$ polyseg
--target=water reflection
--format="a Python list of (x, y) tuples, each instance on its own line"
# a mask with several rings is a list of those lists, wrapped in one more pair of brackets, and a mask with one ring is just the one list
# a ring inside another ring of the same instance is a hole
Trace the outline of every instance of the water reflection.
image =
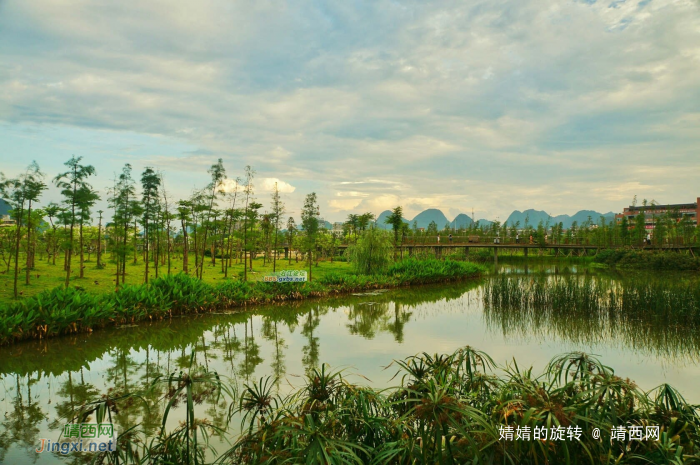
[[(380, 387), (391, 383), (392, 371), (383, 369), (394, 359), (421, 352), (450, 352), (467, 343), (489, 353), (500, 363), (515, 357), (520, 365), (543, 366), (553, 355), (572, 350), (594, 351), (621, 374), (636, 380), (646, 389), (666, 380), (679, 388), (690, 401), (700, 401), (694, 387), (700, 383), (699, 363), (700, 333), (691, 327), (664, 326), (641, 317), (621, 320), (602, 313), (576, 314), (574, 319), (561, 312), (544, 313), (484, 308), (482, 301), (482, 280), (445, 286), (430, 286), (257, 308), (250, 312), (188, 317), (70, 337), (25, 343), (3, 348), (0, 360), (0, 463), (81, 463), (89, 458), (72, 455), (62, 458), (33, 452), (42, 437), (57, 439), (61, 428), (81, 404), (98, 399), (101, 394), (111, 390), (112, 395), (137, 390), (152, 384), (155, 378), (195, 366), (214, 370), (235, 380), (240, 385), (273, 375), (280, 391), (290, 391), (304, 373), (324, 362), (336, 367), (347, 366), (367, 377), (367, 382)], [(144, 400), (116, 413), (115, 420), (122, 431), (138, 423), (153, 436), (162, 422), (162, 400), (167, 385), (161, 383)], [(597, 280), (617, 281), (619, 277), (571, 264), (519, 266), (500, 264), (498, 273), (533, 276), (572, 275), (586, 274)], [(216, 426), (224, 426), (227, 407), (222, 399), (202, 399), (207, 418)], [(174, 414), (168, 420), (174, 428), (179, 418)]]

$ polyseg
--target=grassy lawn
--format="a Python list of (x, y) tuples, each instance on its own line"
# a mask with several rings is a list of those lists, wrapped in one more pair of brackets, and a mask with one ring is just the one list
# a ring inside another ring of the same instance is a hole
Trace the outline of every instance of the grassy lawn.
[[(79, 259), (75, 258), (72, 263), (72, 272), (71, 285), (82, 287), (86, 292), (98, 294), (115, 291), (115, 277), (116, 265), (108, 260), (104, 269), (96, 269), (94, 257), (92, 261), (85, 261), (84, 278), (78, 278)], [(31, 272), (30, 285), (24, 285), (25, 276), (24, 269), (20, 271), (18, 289), (21, 294), (20, 298), (32, 296), (45, 290), (64, 285), (65, 275), (62, 261), (57, 260), (55, 267), (44, 260), (37, 260), (37, 268)], [(318, 266), (313, 265), (312, 279), (320, 278), (328, 272), (343, 273), (351, 272), (350, 265), (346, 262), (320, 261)], [(0, 273), (0, 304), (11, 302), (13, 298), (13, 271), (12, 266), (8, 273)], [(225, 279), (221, 269), (221, 262), (217, 259), (216, 265), (212, 266), (211, 261), (208, 257), (205, 261), (203, 280), (212, 284)], [(139, 259), (136, 265), (132, 261), (127, 264), (126, 284), (141, 284), (144, 280), (144, 263)], [(263, 258), (253, 259), (253, 271), (248, 273), (248, 281), (261, 281), (265, 275), (272, 272), (272, 262), (263, 266)], [(277, 260), (277, 271), (284, 270), (308, 269), (308, 263), (302, 262), (283, 260)], [(243, 264), (235, 262), (228, 270), (228, 279), (236, 279), (243, 274)], [(182, 259), (172, 261), (172, 274), (181, 272)], [(149, 279), (156, 278), (152, 261), (149, 265)], [(160, 266), (159, 275), (167, 273), (167, 266)], [(194, 256), (190, 256), (190, 269), (194, 267)], [(24, 262), (20, 257), (20, 263)]]

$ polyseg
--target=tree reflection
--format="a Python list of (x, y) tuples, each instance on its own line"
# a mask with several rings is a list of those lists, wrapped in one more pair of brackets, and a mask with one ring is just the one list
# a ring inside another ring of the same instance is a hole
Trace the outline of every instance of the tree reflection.
[[(245, 335), (243, 348), (244, 358), (240, 366), (240, 374), (246, 381), (250, 381), (250, 376), (254, 374), (256, 367), (264, 361), (260, 356), (260, 345), (255, 341), (253, 323), (253, 316), (251, 315), (245, 325)], [(248, 329), (248, 321), (250, 324), (250, 332)]]
[(302, 347), (303, 352), (302, 363), (307, 372), (318, 367), (320, 351), (319, 338), (313, 334), (320, 323), (319, 310), (319, 306), (314, 306), (306, 315), (302, 328), (301, 334), (307, 338), (307, 343)]
[(281, 335), (278, 326), (278, 320), (267, 316), (263, 321), (262, 333), (266, 340), (270, 341), (274, 346), (274, 356), (271, 365), (272, 372), (274, 376), (277, 388), (279, 388), (280, 383), (285, 374), (286, 370), (284, 351), (287, 347), (284, 340)]
[(5, 456), (10, 447), (14, 444), (24, 449), (34, 463), (39, 455), (34, 451), (38, 444), (39, 424), (48, 418), (42, 410), (40, 404), (32, 399), (31, 386), (37, 382), (39, 378), (32, 379), (28, 374), (26, 385), (26, 398), (23, 394), (19, 374), (15, 378), (15, 395), (11, 401), (12, 409), (5, 413), (2, 423), (2, 432), (0, 432), (0, 463), (5, 463)]

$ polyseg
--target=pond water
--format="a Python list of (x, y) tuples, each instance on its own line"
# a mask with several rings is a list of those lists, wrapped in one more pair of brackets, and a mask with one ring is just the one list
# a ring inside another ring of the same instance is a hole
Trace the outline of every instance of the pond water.
[[(466, 344), (486, 352), (502, 366), (515, 358), (521, 368), (531, 366), (538, 374), (553, 356), (574, 350), (595, 354), (622, 377), (630, 377), (645, 391), (665, 382), (675, 386), (691, 403), (700, 403), (700, 356), (698, 338), (676, 337), (677, 328), (652, 326), (642, 319), (626, 323), (628, 327), (602, 327), (598, 315), (593, 314), (564, 329), (556, 322), (544, 320), (524, 321), (518, 316), (484, 312), (483, 286), (492, 276), (479, 280), (448, 285), (418, 287), (271, 306), (252, 307), (249, 311), (189, 317), (99, 331), (91, 334), (0, 347), (0, 463), (13, 464), (85, 463), (91, 456), (70, 454), (65, 457), (35, 453), (41, 438), (57, 439), (73, 409), (85, 401), (98, 399), (107, 390), (134, 391), (150, 384), (155, 377), (188, 368), (191, 362), (231, 378), (239, 385), (269, 376), (277, 377), (279, 391), (286, 392), (301, 384), (306, 370), (325, 362), (335, 369), (343, 368), (354, 382), (380, 387), (397, 385), (391, 361), (425, 351), (429, 353), (450, 353)], [(502, 265), (496, 271), (502, 274), (543, 276), (570, 275), (624, 283), (625, 278), (605, 272), (564, 264)], [(162, 418), (162, 410), (152, 409), (146, 414), (140, 404), (119, 412), (115, 419), (121, 430), (143, 421), (146, 428), (155, 431)], [(221, 425), (227, 408), (224, 402), (206, 399), (196, 412)], [(181, 412), (175, 411), (168, 421), (176, 426)], [(673, 275), (654, 279), (677, 279)]]

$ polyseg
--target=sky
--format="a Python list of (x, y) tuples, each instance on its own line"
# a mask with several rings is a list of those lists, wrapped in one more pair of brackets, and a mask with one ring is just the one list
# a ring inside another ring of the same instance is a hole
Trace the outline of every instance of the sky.
[[(255, 168), (256, 198), (269, 209), (270, 189), (278, 182), (290, 214), (298, 218), (305, 194), (317, 192), (323, 218), (341, 222), (349, 213), (379, 212), (401, 205), (408, 219), (427, 208), (439, 208), (451, 219), (461, 211), (480, 218), (505, 220), (511, 211), (536, 208), (558, 216), (583, 209), (620, 212), (636, 196), (664, 203), (689, 202), (700, 194), (700, 0), (631, 0), (339, 1), (200, 0), (193, 2), (166, 0), (128, 2), (109, 0), (0, 0), (0, 171), (15, 177), (34, 159), (51, 179), (74, 154), (98, 170), (92, 184), (104, 195), (124, 163), (131, 163), (138, 174), (148, 165), (163, 172), (167, 191), (182, 199), (209, 182), (207, 169), (221, 157), (230, 179), (242, 176), (246, 164)], [(57, 189), (50, 189), (44, 199), (58, 200)]]

